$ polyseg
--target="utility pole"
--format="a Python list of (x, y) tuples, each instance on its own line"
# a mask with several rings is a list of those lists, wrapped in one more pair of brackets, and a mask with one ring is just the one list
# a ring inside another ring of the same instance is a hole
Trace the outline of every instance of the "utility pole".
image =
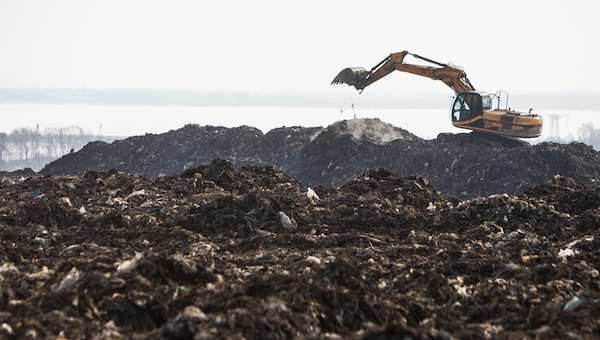
[(549, 140), (554, 141), (559, 141), (561, 140), (560, 135), (560, 119), (566, 117), (566, 115), (549, 115), (550, 121), (550, 133)]

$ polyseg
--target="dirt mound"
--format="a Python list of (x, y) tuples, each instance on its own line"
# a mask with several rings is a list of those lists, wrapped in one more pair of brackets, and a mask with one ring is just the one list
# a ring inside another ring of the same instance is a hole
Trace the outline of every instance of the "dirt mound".
[(89, 169), (104, 170), (114, 169), (124, 172), (154, 177), (179, 173), (186, 168), (208, 163), (217, 158), (229, 160), (237, 168), (247, 165), (259, 166), (272, 165), (309, 187), (329, 184), (340, 185), (368, 169), (385, 168), (401, 176), (419, 175), (425, 177), (439, 190), (446, 195), (464, 199), (500, 194), (518, 195), (526, 189), (559, 175), (570, 177), (590, 188), (597, 188), (600, 182), (600, 157), (592, 147), (579, 143), (564, 144), (544, 143), (532, 146), (524, 142), (469, 133), (452, 135), (443, 133), (435, 140), (423, 140), (400, 128), (395, 127), (376, 119), (356, 119), (338, 122), (326, 128), (286, 127), (272, 130), (265, 134), (254, 128), (246, 126), (231, 128), (191, 125), (159, 135), (150, 134), (128, 138), (109, 144), (101, 142), (90, 143), (81, 150), (53, 162), (40, 171), (40, 175), (53, 174), (59, 176), (80, 176)]
[[(598, 308), (600, 193), (568, 177), (557, 176), (518, 195), (494, 195), (463, 201), (441, 194), (424, 176), (401, 176), (383, 168), (366, 170), (341, 185), (318, 185), (311, 190), (274, 166), (245, 166), (236, 169), (230, 161), (217, 159), (172, 175), (152, 177), (111, 170), (89, 170), (81, 176), (44, 176), (2, 181), (0, 219), (0, 339), (98, 338), (169, 339), (229, 339), (302, 338), (395, 339), (400, 336), (418, 339), (513, 338), (591, 338), (600, 331)], [(306, 136), (292, 129), (287, 134), (299, 140)], [(250, 133), (243, 138), (252, 139), (252, 129), (239, 129)]]
[(332, 135), (345, 135), (350, 134), (353, 140), (360, 141), (367, 141), (376, 144), (381, 144), (383, 145), (394, 140), (420, 140), (420, 138), (400, 128), (393, 126), (378, 119), (354, 119), (350, 120), (340, 121), (333, 124), (323, 131)]

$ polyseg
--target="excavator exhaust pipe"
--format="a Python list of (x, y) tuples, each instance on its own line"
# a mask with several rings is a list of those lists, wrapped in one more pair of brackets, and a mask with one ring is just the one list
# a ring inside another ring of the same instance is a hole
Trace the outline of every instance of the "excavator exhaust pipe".
[(341, 71), (334, 79), (331, 84), (333, 85), (342, 84), (346, 84), (354, 87), (360, 91), (364, 89), (364, 85), (366, 77), (367, 77), (368, 73), (365, 68), (361, 67), (355, 67), (353, 68), (347, 68)]

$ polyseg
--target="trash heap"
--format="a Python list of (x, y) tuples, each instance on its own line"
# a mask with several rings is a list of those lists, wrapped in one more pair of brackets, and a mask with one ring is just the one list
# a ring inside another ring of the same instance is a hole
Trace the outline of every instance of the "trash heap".
[(317, 185), (310, 188), (273, 166), (245, 166), (236, 169), (228, 160), (217, 159), (176, 174), (152, 177), (111, 170), (89, 170), (80, 176), (35, 176), (19, 180), (3, 179), (0, 188), (0, 339), (282, 339), (399, 339), (594, 338), (600, 331), (599, 243), (600, 193), (568, 177), (556, 176), (517, 195), (501, 194), (464, 200), (442, 195), (424, 176), (401, 176), (383, 168), (366, 170), (340, 185)]
[(150, 134), (132, 137), (109, 144), (102, 142), (90, 143), (82, 149), (53, 162), (40, 171), (41, 175), (52, 174), (58, 176), (81, 175), (89, 169), (104, 170), (115, 169), (119, 171), (153, 177), (176, 174), (189, 167), (207, 163), (216, 158), (228, 159), (237, 168), (247, 165), (262, 166), (271, 164), (301, 182), (304, 186), (313, 187), (320, 183), (340, 185), (357, 176), (366, 169), (386, 168), (399, 175), (405, 176), (420, 175), (426, 178), (445, 195), (466, 199), (506, 193), (515, 196), (531, 186), (543, 183), (557, 174), (573, 178), (591, 188), (597, 188), (600, 183), (600, 157), (592, 147), (579, 143), (564, 144), (544, 143), (533, 145), (523, 142), (493, 139), (471, 133), (455, 134), (443, 134), (432, 140), (424, 140), (407, 131), (375, 119), (354, 119), (337, 122), (326, 128), (282, 127), (264, 134), (259, 130), (246, 126), (231, 128), (191, 125), (159, 135)]

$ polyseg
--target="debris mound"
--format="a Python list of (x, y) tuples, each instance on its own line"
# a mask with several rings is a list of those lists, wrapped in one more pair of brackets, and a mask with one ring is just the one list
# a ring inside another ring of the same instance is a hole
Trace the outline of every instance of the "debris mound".
[(362, 173), (366, 169), (385, 168), (401, 176), (421, 175), (445, 195), (466, 199), (506, 193), (516, 195), (557, 175), (569, 177), (591, 188), (598, 188), (600, 181), (600, 156), (592, 147), (581, 143), (562, 144), (552, 143), (529, 144), (522, 141), (473, 133), (443, 134), (432, 140), (424, 140), (407, 131), (375, 119), (353, 119), (337, 122), (326, 128), (284, 127), (272, 130), (265, 134), (255, 128), (244, 126), (233, 128), (191, 125), (159, 135), (150, 134), (132, 137), (109, 144), (102, 142), (89, 143), (83, 149), (56, 160), (40, 171), (40, 175), (80, 176), (89, 169), (104, 170), (115, 169), (119, 171), (153, 177), (176, 174), (187, 168), (211, 162), (215, 158), (227, 159), (237, 168), (247, 165), (256, 166), (270, 165), (282, 170), (307, 187), (332, 184), (340, 185)]
[[(367, 169), (340, 185), (322, 183), (310, 189), (273, 165), (248, 165), (236, 168), (231, 161), (218, 158), (171, 175), (151, 176), (112, 170), (87, 170), (80, 176), (34, 176), (23, 179), (0, 180), (0, 339), (121, 339), (305, 339), (395, 339), (399, 336), (416, 339), (515, 338), (593, 338), (600, 330), (598, 308), (600, 193), (571, 178), (557, 175), (516, 195), (499, 194), (465, 200), (443, 195), (422, 175), (402, 176), (384, 168)], [(292, 129), (286, 132), (298, 141), (311, 134), (306, 131)], [(253, 129), (236, 130), (247, 140), (255, 139)]]

